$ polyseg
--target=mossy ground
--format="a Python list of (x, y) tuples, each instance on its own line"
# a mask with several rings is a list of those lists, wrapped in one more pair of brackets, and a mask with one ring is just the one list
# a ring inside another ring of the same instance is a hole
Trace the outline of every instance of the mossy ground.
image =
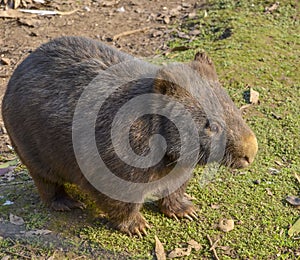
[[(246, 104), (244, 94), (250, 86), (260, 93), (260, 103), (246, 108), (244, 115), (247, 121), (256, 134), (259, 142), (259, 152), (255, 162), (249, 169), (238, 171), (221, 168), (213, 179), (205, 185), (198, 184), (203, 178), (203, 169), (195, 169), (195, 176), (188, 189), (189, 194), (195, 197), (194, 203), (199, 207), (199, 220), (192, 222), (185, 220), (177, 222), (160, 214), (154, 204), (148, 202), (142, 212), (152, 228), (147, 237), (141, 239), (128, 237), (108, 228), (104, 218), (100, 217), (93, 203), (86, 198), (82, 199), (89, 205), (85, 211), (76, 210), (70, 213), (55, 213), (41, 205), (34, 184), (21, 173), (18, 177), (25, 182), (21, 185), (1, 187), (1, 195), (15, 202), (14, 206), (0, 207), (0, 216), (7, 221), (9, 213), (24, 217), (27, 229), (49, 229), (58, 234), (54, 243), (29, 242), (25, 239), (0, 239), (0, 256), (9, 255), (17, 257), (19, 253), (32, 257), (46, 257), (54, 254), (58, 257), (72, 258), (82, 255), (92, 259), (102, 252), (99, 248), (103, 248), (116, 254), (116, 258), (124, 258), (129, 255), (134, 259), (153, 259), (154, 238), (156, 234), (167, 250), (172, 250), (193, 238), (203, 246), (198, 252), (193, 251), (187, 259), (204, 259), (213, 257), (207, 235), (215, 241), (219, 239), (216, 250), (221, 259), (230, 259), (234, 257), (241, 259), (296, 259), (300, 254), (299, 240), (288, 236), (287, 231), (299, 216), (299, 211), (285, 202), (286, 195), (299, 195), (299, 184), (293, 175), (300, 174), (300, 75), (299, 71), (300, 47), (299, 15), (296, 1), (282, 0), (277, 10), (266, 14), (263, 9), (273, 3), (269, 1), (250, 1), (216, 0), (205, 6), (206, 11), (200, 10), (197, 17), (180, 25), (182, 32), (197, 28), (201, 33), (191, 41), (178, 38), (170, 43), (170, 47), (183, 45), (195, 48), (184, 52), (172, 53), (168, 56), (167, 61), (187, 61), (192, 59), (197, 49), (203, 49), (210, 55), (216, 66), (219, 78), (238, 106)], [(217, 224), (221, 218), (234, 218), (235, 229), (227, 233), (217, 230)], [(79, 196), (75, 188), (71, 187), (72, 194)], [(271, 168), (277, 169), (276, 175)]]

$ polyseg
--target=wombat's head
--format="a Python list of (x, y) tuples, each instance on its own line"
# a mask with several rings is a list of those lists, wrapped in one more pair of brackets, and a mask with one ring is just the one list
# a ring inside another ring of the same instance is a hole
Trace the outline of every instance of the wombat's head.
[[(198, 163), (203, 165), (210, 162), (217, 161), (224, 165), (234, 168), (241, 168), (246, 167), (253, 162), (258, 149), (257, 140), (254, 134), (244, 121), (240, 111), (234, 104), (229, 96), (219, 83), (215, 68), (209, 57), (204, 53), (196, 53), (195, 60), (187, 64), (171, 64), (160, 69), (157, 76), (154, 86), (155, 92), (169, 96), (181, 103), (191, 115), (198, 129), (200, 150)], [(169, 151), (170, 156), (178, 160), (180, 152), (180, 147), (182, 140), (178, 141), (178, 133), (172, 124), (166, 124), (166, 132), (167, 138), (171, 144)], [(180, 117), (180, 111), (173, 107), (171, 113), (176, 114)], [(183, 135), (179, 138), (185, 138)], [(187, 132), (186, 135), (191, 134)]]

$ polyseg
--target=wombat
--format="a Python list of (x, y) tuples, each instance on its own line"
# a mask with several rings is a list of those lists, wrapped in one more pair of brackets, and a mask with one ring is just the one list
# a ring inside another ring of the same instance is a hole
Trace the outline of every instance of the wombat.
[[(73, 183), (91, 194), (102, 211), (106, 212), (113, 226), (124, 233), (142, 235), (149, 226), (139, 211), (148, 193), (159, 193), (158, 206), (166, 216), (176, 218), (198, 218), (195, 208), (185, 196), (185, 190), (191, 174), (187, 169), (192, 168), (197, 164), (202, 165), (215, 161), (232, 168), (243, 168), (252, 163), (258, 149), (256, 137), (243, 120), (241, 114), (219, 82), (213, 62), (205, 53), (197, 53), (194, 60), (188, 63), (175, 63), (162, 66), (153, 65), (94, 40), (82, 37), (61, 37), (42, 45), (28, 56), (15, 70), (9, 82), (2, 104), (3, 119), (13, 146), (22, 161), (27, 167), (38, 189), (42, 201), (55, 210), (63, 211), (85, 206), (80, 202), (76, 201), (67, 194), (64, 187), (64, 183)], [(147, 94), (136, 107), (132, 106), (116, 119), (119, 109), (124, 108), (132, 99)], [(132, 153), (139, 158), (146, 158), (151, 153), (150, 162), (129, 161)], [(126, 143), (122, 140), (128, 140), (127, 146), (120, 153), (115, 150)], [(155, 183), (150, 188), (134, 189), (147, 183)], [(130, 123), (129, 128), (123, 127), (123, 117)], [(89, 151), (95, 142), (97, 154)], [(170, 179), (164, 179), (176, 168), (176, 172)], [(115, 177), (121, 181), (121, 185), (115, 183)], [(98, 165), (99, 157), (105, 165)], [(166, 180), (163, 185), (157, 184), (161, 180)], [(105, 170), (112, 172), (111, 176), (106, 174)], [(193, 122), (187, 127), (190, 123), (187, 118), (191, 118)], [(187, 145), (183, 148), (185, 141), (192, 145)], [(181, 124), (181, 131), (176, 124)], [(114, 126), (117, 130), (112, 132)]]

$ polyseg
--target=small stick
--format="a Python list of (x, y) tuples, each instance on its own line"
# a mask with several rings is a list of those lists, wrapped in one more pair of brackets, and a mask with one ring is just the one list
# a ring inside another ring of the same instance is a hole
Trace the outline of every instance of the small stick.
[(210, 251), (212, 251), (214, 255), (214, 257), (216, 260), (220, 260), (215, 249), (216, 245), (219, 240), (220, 239), (216, 240), (213, 244), (213, 242), (209, 235), (207, 233), (207, 237), (211, 246)]
[(294, 173), (295, 177), (300, 184), (300, 177), (296, 174), (298, 173)]
[(137, 33), (142, 32), (148, 31), (151, 28), (149, 27), (144, 27), (144, 28), (132, 30), (123, 32), (114, 36), (113, 35), (113, 39), (114, 41), (122, 37)]

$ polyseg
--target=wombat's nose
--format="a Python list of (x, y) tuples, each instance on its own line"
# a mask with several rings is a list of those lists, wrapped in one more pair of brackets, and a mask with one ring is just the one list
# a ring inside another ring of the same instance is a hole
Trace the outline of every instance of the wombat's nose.
[(243, 143), (243, 147), (242, 151), (243, 151), (240, 161), (239, 166), (239, 168), (243, 168), (248, 166), (249, 165), (253, 162), (258, 150), (258, 147), (257, 140), (254, 134), (252, 133), (245, 138), (244, 137)]

